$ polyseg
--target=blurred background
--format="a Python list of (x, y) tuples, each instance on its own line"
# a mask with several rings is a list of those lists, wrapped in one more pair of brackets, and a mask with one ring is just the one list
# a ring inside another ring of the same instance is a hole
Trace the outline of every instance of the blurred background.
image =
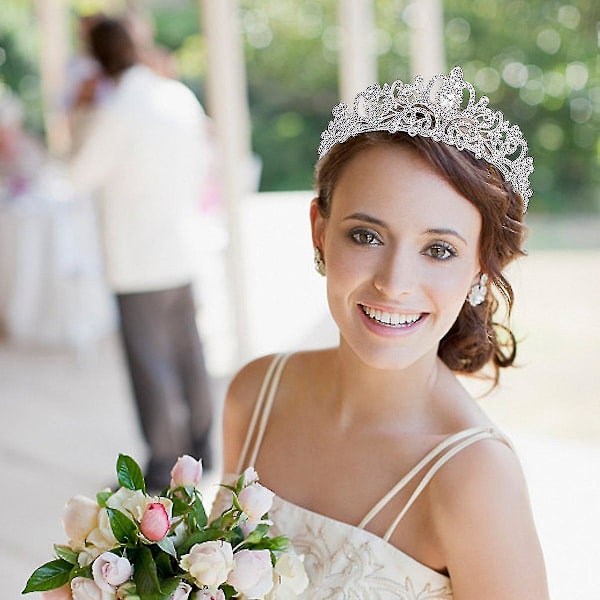
[[(130, 16), (140, 27), (146, 50), (161, 58), (169, 75), (191, 87), (211, 118), (212, 159), (205, 189), (198, 199), (197, 317), (218, 413), (229, 378), (242, 363), (260, 354), (335, 343), (336, 332), (328, 316), (323, 281), (313, 272), (308, 213), (316, 149), (333, 105), (374, 81), (406, 80), (418, 71), (428, 75), (461, 64), (468, 80), (524, 132), (535, 160), (527, 258), (510, 268), (517, 301), (511, 323), (520, 341), (518, 367), (503, 375), (499, 389), (481, 400), (494, 419), (513, 437), (526, 469), (554, 600), (575, 600), (597, 596), (595, 555), (600, 534), (600, 328), (598, 320), (600, 285), (600, 5), (593, 0), (190, 0), (106, 1), (97, 0), (2, 0), (0, 15), (0, 446), (3, 527), (0, 536), (0, 569), (8, 598), (17, 598), (31, 570), (51, 557), (51, 544), (64, 542), (59, 516), (65, 500), (77, 493), (90, 495), (111, 482), (118, 451), (143, 459), (146, 451), (136, 421), (118, 337), (114, 302), (104, 280), (93, 197), (80, 196), (70, 185), (65, 166), (78, 142), (70, 97), (85, 50), (81, 38), (81, 20), (99, 13)], [(478, 394), (486, 390), (479, 382), (465, 381)], [(218, 418), (212, 435), (219, 444)]]

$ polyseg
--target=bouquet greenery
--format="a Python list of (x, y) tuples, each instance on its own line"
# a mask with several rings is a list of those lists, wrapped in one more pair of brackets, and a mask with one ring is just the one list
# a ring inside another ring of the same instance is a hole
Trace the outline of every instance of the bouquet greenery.
[(42, 591), (46, 600), (207, 600), (296, 598), (309, 584), (302, 562), (294, 552), (288, 539), (282, 536), (270, 537), (268, 515), (274, 495), (259, 483), (256, 471), (250, 467), (230, 485), (222, 485), (230, 491), (231, 501), (218, 517), (209, 522), (198, 486), (202, 473), (201, 462), (187, 456), (180, 457), (171, 472), (171, 483), (157, 496), (148, 495), (141, 469), (131, 457), (120, 454), (116, 466), (120, 489), (98, 493), (95, 501), (82, 496), (75, 496), (66, 504), (63, 521), (69, 541), (67, 545), (54, 545), (56, 559), (40, 566), (30, 577), (22, 594)]

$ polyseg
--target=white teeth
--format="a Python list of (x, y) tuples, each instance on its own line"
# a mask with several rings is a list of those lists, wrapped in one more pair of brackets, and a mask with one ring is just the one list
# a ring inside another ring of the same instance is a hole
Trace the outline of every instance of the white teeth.
[(421, 314), (403, 314), (386, 312), (365, 305), (361, 305), (363, 312), (372, 319), (387, 325), (396, 326), (409, 325), (416, 322), (421, 318)]

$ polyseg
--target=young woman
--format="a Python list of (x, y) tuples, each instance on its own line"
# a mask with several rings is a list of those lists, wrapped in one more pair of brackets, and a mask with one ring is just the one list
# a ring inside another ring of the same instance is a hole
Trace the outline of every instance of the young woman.
[[(338, 347), (258, 359), (243, 368), (230, 385), (224, 416), (224, 472), (238, 473), (251, 464), (258, 471), (262, 483), (276, 494), (270, 518), (303, 556), (310, 583), (303, 597), (314, 599), (346, 598), (492, 600), (542, 600), (548, 597), (544, 567), (521, 468), (510, 443), (476, 404), (457, 379), (456, 373), (474, 373), (487, 366), (495, 372), (514, 363), (516, 343), (509, 329), (493, 324), (498, 293), (512, 306), (512, 290), (502, 271), (509, 262), (524, 253), (522, 216), (529, 196), (528, 177), (533, 167), (519, 129), (508, 129), (500, 114), (473, 102), (473, 88), (462, 80), (461, 69), (436, 77), (427, 88), (418, 78), (413, 85), (373, 86), (358, 96), (352, 113), (339, 106), (323, 139), (316, 174), (316, 197), (309, 208), (316, 266), (326, 277), (329, 306), (340, 332)], [(465, 88), (472, 96), (467, 108), (461, 107)]]

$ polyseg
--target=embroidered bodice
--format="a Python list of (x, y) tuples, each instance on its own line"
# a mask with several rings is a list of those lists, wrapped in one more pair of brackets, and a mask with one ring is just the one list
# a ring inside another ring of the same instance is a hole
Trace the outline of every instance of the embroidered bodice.
[[(449, 578), (414, 559), (391, 544), (389, 540), (402, 518), (437, 471), (449, 460), (464, 448), (482, 439), (497, 438), (509, 443), (499, 432), (489, 428), (472, 428), (448, 437), (426, 455), (369, 512), (357, 527), (309, 510), (276, 495), (269, 516), (273, 524), (271, 532), (289, 537), (297, 553), (304, 556), (304, 563), (310, 582), (302, 598), (313, 600), (388, 600), (447, 600), (452, 598), (452, 586)], [(254, 410), (238, 467), (238, 474), (247, 466), (255, 464), (266, 427), (272, 403), (288, 355), (279, 355), (272, 362), (267, 372)], [(364, 529), (369, 522), (407, 485), (418, 476), (428, 467), (405, 506), (391, 524), (382, 538)], [(222, 488), (215, 501), (213, 515), (218, 514), (220, 507), (227, 504), (226, 491)]]

